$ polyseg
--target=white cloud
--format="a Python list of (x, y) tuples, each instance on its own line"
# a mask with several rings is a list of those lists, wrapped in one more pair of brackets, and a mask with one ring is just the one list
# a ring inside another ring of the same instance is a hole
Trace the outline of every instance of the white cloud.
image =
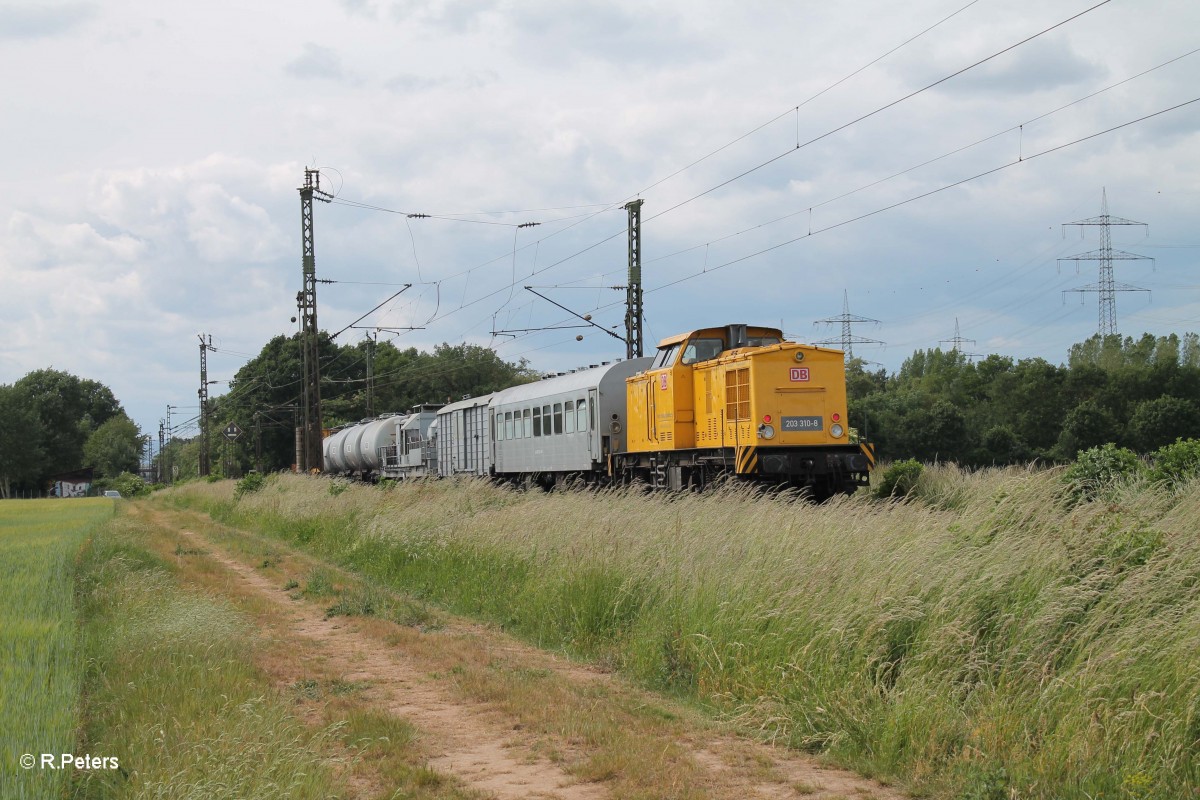
[(93, 3), (78, 3), (13, 3), (0, 6), (0, 39), (27, 40), (58, 36), (76, 29), (97, 16), (98, 6)]
[[(138, 6), (117, 0), (102, 6), (49, 6), (10, 29), (24, 38), (0, 51), (0, 68), (24, 79), (5, 83), (0, 136), (17, 147), (0, 207), (0, 382), (51, 362), (106, 380), (146, 428), (163, 406), (195, 397), (196, 330), (213, 333), (232, 351), (256, 352), (272, 334), (290, 332), (300, 269), (299, 187), (305, 165), (322, 167), (322, 188), (393, 211), (466, 216), (467, 222), (316, 204), (318, 274), (346, 282), (320, 287), (321, 322), (336, 331), (405, 283), (416, 284), (376, 321), (429, 327), (403, 337), (401, 345), (489, 339), (492, 326), (550, 326), (568, 316), (520, 287), (623, 284), (626, 254), (623, 201), (642, 193), (649, 338), (712, 322), (764, 321), (821, 339), (811, 321), (839, 313), (845, 289), (855, 312), (884, 322), (866, 335), (889, 342), (875, 357), (893, 369), (914, 350), (951, 336), (957, 314), (965, 335), (1021, 358), (1040, 354), (1055, 362), (1096, 327), (1096, 305), (1062, 304), (1061, 292), (1096, 276), (1056, 270), (1055, 258), (1068, 250), (1058, 224), (1099, 213), (1100, 189), (1107, 185), (1113, 212), (1151, 223), (1151, 243), (1194, 244), (1200, 136), (1196, 105), (906, 204), (918, 195), (1194, 97), (1199, 55), (970, 149), (874, 186), (882, 178), (1019, 124), (1191, 49), (1200, 6), (1167, 0), (1153, 13), (1112, 3), (944, 85), (827, 136), (822, 135), (1068, 16), (1069, 9), (1004, 0), (974, 6), (813, 100), (807, 100), (950, 13), (942, 3), (689, 3), (346, 0), (301, 8), (273, 3), (159, 7), (152, 25)], [(1195, 311), (1194, 287), (1196, 249), (1163, 247), (1155, 272), (1118, 271), (1118, 279), (1156, 289), (1152, 310), (1121, 302), (1118, 316), (1159, 333), (1185, 326)], [(508, 340), (500, 351), (554, 371), (608, 358), (622, 347), (604, 335), (569, 331)], [(548, 289), (557, 300), (620, 326), (620, 292)]]

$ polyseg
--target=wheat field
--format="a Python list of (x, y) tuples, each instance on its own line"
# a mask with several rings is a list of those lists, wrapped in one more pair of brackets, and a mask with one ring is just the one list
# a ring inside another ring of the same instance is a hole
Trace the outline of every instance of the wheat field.
[(8, 501), (0, 503), (0, 798), (47, 798), (63, 796), (70, 774), (62, 771), (23, 770), (18, 762), (22, 754), (71, 753), (75, 742), (83, 662), (80, 654), (73, 586), (76, 560), (89, 532), (113, 513), (114, 501), (100, 498), (88, 499)]

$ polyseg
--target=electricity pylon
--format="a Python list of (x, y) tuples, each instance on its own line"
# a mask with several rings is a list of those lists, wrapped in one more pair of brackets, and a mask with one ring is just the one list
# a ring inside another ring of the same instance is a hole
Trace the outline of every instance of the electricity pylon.
[(848, 292), (844, 290), (843, 311), (841, 315), (815, 321), (814, 324), (830, 324), (841, 323), (841, 337), (813, 342), (818, 345), (839, 345), (844, 353), (846, 363), (853, 359), (853, 344), (875, 344), (882, 345), (886, 342), (858, 336), (853, 334), (851, 328), (852, 324), (865, 323), (880, 324), (878, 320), (852, 315), (849, 310), (848, 301)]
[(1069, 260), (1077, 262), (1094, 260), (1100, 262), (1098, 282), (1066, 291), (1078, 293), (1099, 293), (1099, 334), (1104, 336), (1117, 334), (1116, 315), (1116, 292), (1150, 291), (1144, 288), (1114, 282), (1113, 260), (1153, 260), (1152, 258), (1112, 249), (1110, 226), (1142, 226), (1148, 229), (1147, 224), (1109, 215), (1105, 188), (1102, 192), (1102, 212), (1101, 216), (1063, 224), (1064, 236), (1066, 226), (1079, 226), (1082, 234), (1085, 226), (1095, 226), (1101, 228), (1101, 248), (1057, 260), (1061, 261)]

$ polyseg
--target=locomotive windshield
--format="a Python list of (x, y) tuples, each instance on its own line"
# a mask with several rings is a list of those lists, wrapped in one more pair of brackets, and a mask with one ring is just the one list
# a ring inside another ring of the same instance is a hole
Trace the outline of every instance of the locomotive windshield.
[(677, 343), (659, 349), (655, 360), (651, 366), (651, 369), (657, 369), (673, 365), (676, 354), (680, 351), (681, 344)]
[(681, 363), (686, 365), (717, 358), (724, 348), (724, 340), (720, 338), (697, 338), (688, 341), (684, 350)]

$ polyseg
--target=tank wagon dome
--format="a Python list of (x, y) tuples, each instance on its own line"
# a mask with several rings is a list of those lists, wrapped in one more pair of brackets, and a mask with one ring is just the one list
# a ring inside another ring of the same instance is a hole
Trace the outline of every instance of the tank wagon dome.
[(359, 438), (358, 451), (358, 462), (360, 469), (379, 471), (383, 467), (380, 449), (389, 445), (395, 444), (395, 436), (396, 428), (406, 419), (406, 415), (388, 414), (364, 424), (362, 433)]
[(348, 429), (342, 443), (342, 452), (345, 468), (350, 471), (357, 471), (365, 468), (361, 461), (360, 445), (362, 437), (370, 420), (364, 420)]
[(335, 430), (326, 440), (327, 446), (325, 452), (325, 472), (338, 473), (345, 471), (346, 467), (342, 452), (342, 443), (349, 428), (343, 427)]

